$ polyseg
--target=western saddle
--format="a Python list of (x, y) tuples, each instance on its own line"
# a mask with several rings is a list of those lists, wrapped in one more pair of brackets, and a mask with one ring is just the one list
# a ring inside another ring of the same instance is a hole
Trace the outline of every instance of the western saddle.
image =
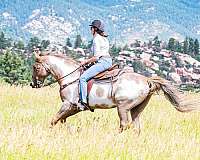
[(98, 80), (96, 81), (101, 80), (106, 80), (114, 77), (118, 75), (121, 69), (119, 69), (119, 65), (117, 64), (112, 65), (111, 67), (104, 71), (98, 74), (94, 77), (91, 79)]

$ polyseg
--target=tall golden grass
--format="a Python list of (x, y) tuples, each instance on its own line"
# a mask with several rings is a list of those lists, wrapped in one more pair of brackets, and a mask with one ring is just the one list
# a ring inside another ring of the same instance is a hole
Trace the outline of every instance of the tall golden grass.
[(100, 160), (104, 159), (117, 160), (127, 160), (125, 159), (138, 160), (196, 160), (200, 160), (200, 113), (195, 112), (185, 113), (177, 112), (163, 96), (153, 96), (150, 102), (141, 115), (142, 131), (139, 137), (135, 134), (134, 129), (130, 129), (118, 135), (119, 120), (116, 109), (106, 110), (97, 110), (93, 113), (89, 112), (83, 112), (69, 118), (65, 124), (59, 124), (52, 129), (49, 128), (50, 121), (53, 115), (59, 110), (61, 103), (57, 87), (52, 88), (34, 89), (27, 87), (15, 87), (4, 84), (0, 84), (0, 159), (7, 160), (19, 160), (23, 159), (44, 160), (50, 159), (57, 160), (65, 159), (84, 160)]

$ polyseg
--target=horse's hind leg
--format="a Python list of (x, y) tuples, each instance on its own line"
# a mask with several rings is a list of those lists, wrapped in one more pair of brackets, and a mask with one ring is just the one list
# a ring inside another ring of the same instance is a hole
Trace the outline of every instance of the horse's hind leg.
[(120, 102), (117, 107), (118, 111), (118, 113), (120, 120), (120, 128), (119, 132), (123, 132), (122, 131), (127, 129), (129, 126), (128, 124), (129, 120), (128, 114), (130, 110), (132, 103), (132, 101), (122, 101), (124, 102)]
[(151, 95), (149, 95), (144, 101), (135, 107), (133, 107), (130, 111), (132, 120), (132, 124), (133, 123), (135, 128), (137, 129), (138, 135), (139, 135), (141, 130), (139, 117), (141, 112), (142, 112), (148, 103), (151, 97)]
[(71, 103), (65, 102), (62, 104), (62, 106), (55, 116), (53, 118), (51, 122), (51, 126), (55, 126), (60, 119), (63, 124), (66, 120), (66, 118), (79, 112), (81, 111), (79, 110), (75, 107), (70, 104)]

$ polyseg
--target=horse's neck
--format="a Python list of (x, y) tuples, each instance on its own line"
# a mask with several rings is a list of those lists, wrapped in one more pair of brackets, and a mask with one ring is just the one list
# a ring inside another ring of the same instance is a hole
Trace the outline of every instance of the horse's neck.
[[(77, 71), (71, 74), (70, 73), (74, 71), (79, 66), (75, 63), (71, 62), (67, 63), (67, 62), (68, 61), (63, 58), (61, 58), (53, 56), (49, 56), (48, 61), (47, 63), (49, 64), (51, 72), (53, 72), (52, 75), (53, 75), (55, 79), (59, 79), (65, 76), (67, 77), (64, 78), (58, 81), (59, 84), (62, 85), (66, 84), (73, 81), (79, 77), (79, 72)], [(68, 75), (69, 73), (70, 75)], [(67, 74), (68, 76), (66, 76)]]

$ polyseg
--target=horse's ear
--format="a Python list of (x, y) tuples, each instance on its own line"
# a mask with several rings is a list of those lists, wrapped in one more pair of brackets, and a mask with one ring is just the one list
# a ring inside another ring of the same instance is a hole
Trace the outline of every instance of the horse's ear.
[(35, 57), (37, 62), (41, 62), (41, 58), (39, 54), (36, 52), (34, 52)]

